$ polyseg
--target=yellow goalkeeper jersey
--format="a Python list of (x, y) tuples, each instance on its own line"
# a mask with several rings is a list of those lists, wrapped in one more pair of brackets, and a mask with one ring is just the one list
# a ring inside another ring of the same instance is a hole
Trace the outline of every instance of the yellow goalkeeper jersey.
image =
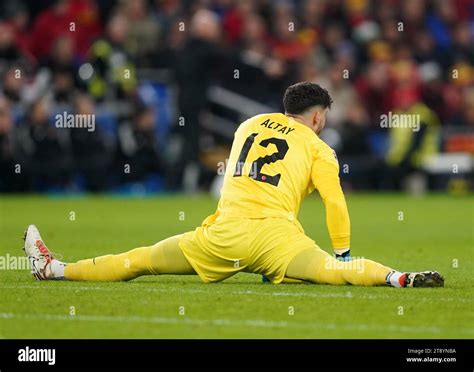
[(350, 221), (339, 178), (339, 165), (334, 151), (308, 127), (281, 113), (270, 113), (255, 116), (242, 123), (236, 131), (226, 171), (217, 212), (212, 219), (219, 216), (231, 218), (263, 218), (274, 217), (287, 219), (296, 223), (300, 205), (305, 196), (317, 189), (326, 206), (326, 222), (334, 249), (350, 248)]

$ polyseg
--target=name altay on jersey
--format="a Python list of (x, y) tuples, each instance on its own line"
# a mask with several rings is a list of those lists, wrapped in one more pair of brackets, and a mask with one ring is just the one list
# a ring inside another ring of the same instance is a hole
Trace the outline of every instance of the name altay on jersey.
[[(266, 120), (259, 125), (262, 126), (263, 126), (269, 129), (273, 129), (278, 131), (276, 132), (282, 133), (287, 135), (296, 129), (291, 127), (285, 126), (279, 123), (273, 122), (275, 121), (270, 121), (270, 119), (268, 119)], [(281, 129), (277, 130), (279, 127), (283, 127)]]

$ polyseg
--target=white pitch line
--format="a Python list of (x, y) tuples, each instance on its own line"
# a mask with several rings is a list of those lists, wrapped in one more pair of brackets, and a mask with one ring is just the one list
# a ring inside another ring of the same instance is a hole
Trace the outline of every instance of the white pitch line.
[[(391, 299), (392, 297), (387, 295), (373, 294), (355, 294), (349, 291), (345, 293), (312, 293), (290, 292), (264, 292), (247, 290), (243, 291), (229, 291), (213, 288), (212, 290), (190, 289), (182, 289), (157, 287), (151, 288), (136, 288), (125, 285), (119, 289), (117, 288), (112, 288), (92, 286), (68, 286), (54, 287), (38, 285), (39, 286), (29, 285), (1, 285), (0, 289), (44, 289), (53, 290), (57, 288), (61, 290), (100, 291), (107, 291), (136, 290), (148, 292), (161, 292), (165, 293), (176, 292), (195, 294), (199, 293), (223, 295), (250, 295), (280, 297), (299, 297), (322, 298), (362, 299), (376, 300)], [(452, 301), (469, 303), (473, 302), (473, 298), (443, 297), (437, 297), (436, 301), (447, 302)], [(418, 297), (416, 301), (427, 301), (432, 302), (433, 298)]]
[[(76, 315), (74, 316), (51, 314), (26, 314), (0, 313), (0, 319), (22, 319), (56, 321), (116, 322), (121, 323), (125, 322), (136, 323), (162, 324), (175, 325), (194, 325), (203, 326), (208, 325), (222, 327), (240, 327), (244, 326), (262, 328), (284, 328), (317, 329), (335, 330), (340, 329), (350, 331), (365, 331), (414, 333), (418, 334), (423, 333), (440, 334), (444, 329), (432, 326), (427, 327), (419, 326), (406, 326), (390, 325), (384, 326), (362, 323), (351, 325), (350, 324), (342, 325), (339, 323), (327, 323), (275, 321), (271, 321), (259, 319), (247, 320), (215, 319), (191, 319), (187, 318), (157, 317), (127, 316)], [(470, 329), (461, 329), (462, 333), (472, 334), (474, 331)]]
[(0, 313), (0, 318), (9, 319), (19, 318), (20, 319), (47, 320), (70, 321), (78, 320), (79, 321), (117, 322), (150, 323), (188, 325), (206, 325), (229, 326), (235, 326), (250, 325), (264, 327), (288, 327), (288, 322), (278, 322), (259, 320), (243, 320), (245, 321), (222, 319), (214, 319), (210, 320), (202, 319), (191, 319), (183, 317), (182, 319), (167, 317), (154, 317), (132, 316), (112, 316), (90, 315), (78, 315), (72, 316), (52, 314), (42, 314), (38, 315), (34, 314), (24, 314)]

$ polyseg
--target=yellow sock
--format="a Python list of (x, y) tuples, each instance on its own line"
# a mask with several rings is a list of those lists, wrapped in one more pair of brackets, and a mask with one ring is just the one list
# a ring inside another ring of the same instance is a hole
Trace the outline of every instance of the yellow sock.
[(177, 235), (159, 242), (152, 246), (142, 247), (117, 255), (108, 255), (97, 257), (93, 259), (88, 259), (69, 264), (65, 267), (64, 276), (65, 280), (84, 281), (123, 281), (133, 279), (142, 275), (159, 274), (194, 274), (194, 271), (184, 256), (178, 244), (181, 235)]
[(338, 261), (326, 252), (318, 248), (306, 250), (298, 255), (293, 259), (288, 267), (286, 274), (287, 277), (325, 284), (334, 284), (339, 285), (346, 284), (370, 286), (381, 285), (386, 285), (386, 275), (393, 270), (392, 269), (371, 260), (365, 259), (356, 259), (351, 261), (345, 262)]

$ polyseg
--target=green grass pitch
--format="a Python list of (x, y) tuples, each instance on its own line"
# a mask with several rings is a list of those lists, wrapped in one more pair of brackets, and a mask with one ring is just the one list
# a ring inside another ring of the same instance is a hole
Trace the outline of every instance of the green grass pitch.
[[(347, 197), (352, 226), (352, 251), (354, 256), (364, 256), (401, 270), (438, 269), (446, 278), (445, 288), (429, 289), (397, 289), (385, 287), (364, 287), (299, 284), (274, 285), (261, 283), (260, 275), (239, 274), (219, 284), (203, 284), (195, 276), (150, 276), (123, 283), (53, 282), (35, 282), (27, 270), (12, 270), (5, 266), (0, 272), (0, 337), (7, 338), (474, 338), (473, 290), (474, 210), (473, 198), (468, 196), (431, 195), (419, 198), (388, 194), (352, 194)], [(193, 229), (215, 209), (216, 201), (208, 196), (163, 196), (155, 198), (125, 199), (114, 197), (88, 197), (66, 198), (38, 197), (13, 197), (2, 195), (0, 199), (0, 257), (21, 256), (22, 234), (28, 223), (37, 224), (48, 247), (70, 261), (111, 253), (118, 253), (138, 246), (149, 245), (168, 236)], [(299, 218), (308, 234), (324, 249), (330, 248), (325, 222), (323, 204), (313, 195), (303, 205)]]

